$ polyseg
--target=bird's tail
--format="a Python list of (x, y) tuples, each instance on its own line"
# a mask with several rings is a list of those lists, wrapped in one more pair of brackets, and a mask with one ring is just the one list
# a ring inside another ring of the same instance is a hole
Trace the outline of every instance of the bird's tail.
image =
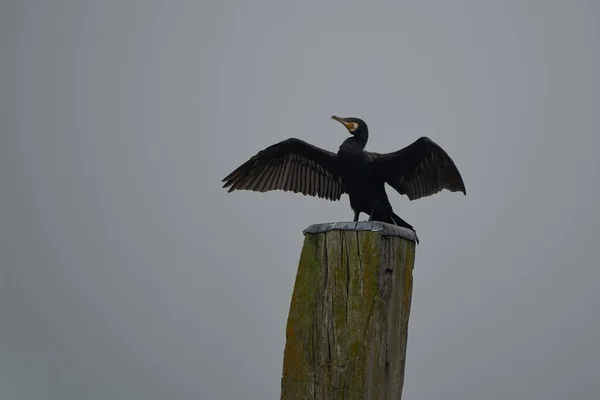
[(391, 222), (388, 222), (409, 229), (414, 232), (416, 243), (419, 244), (419, 239), (413, 226), (408, 223), (402, 219), (397, 215), (395, 213), (391, 212), (389, 218)]
[(370, 216), (372, 221), (378, 221), (395, 225), (413, 230), (415, 229), (409, 224), (392, 211), (388, 209), (389, 210), (375, 210), (374, 214)]
[[(405, 221), (392, 211), (388, 211), (388, 212), (381, 214), (376, 213), (371, 219), (375, 221), (378, 221), (391, 224), (409, 229), (413, 231), (416, 237), (416, 232), (412, 225), (411, 225)], [(419, 243), (419, 240), (417, 236), (417, 243)]]
[(410, 229), (414, 231), (414, 230), (413, 226), (408, 223), (401, 218), (396, 214), (392, 212), (391, 212), (389, 216), (389, 221), (384, 221), (398, 226), (404, 227)]

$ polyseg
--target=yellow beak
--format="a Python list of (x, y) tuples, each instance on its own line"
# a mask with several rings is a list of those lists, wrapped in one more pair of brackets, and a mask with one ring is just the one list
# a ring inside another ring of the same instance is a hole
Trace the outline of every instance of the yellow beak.
[(345, 119), (334, 115), (330, 118), (337, 121), (341, 123), (348, 129), (352, 128), (351, 127), (350, 123), (345, 121)]

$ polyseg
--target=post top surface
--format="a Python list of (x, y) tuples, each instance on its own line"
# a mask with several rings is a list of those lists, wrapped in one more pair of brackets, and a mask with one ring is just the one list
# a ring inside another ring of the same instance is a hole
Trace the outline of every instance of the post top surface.
[(333, 230), (370, 231), (377, 232), (385, 236), (396, 236), (417, 242), (418, 240), (416, 235), (412, 230), (387, 223), (376, 221), (360, 221), (358, 222), (332, 222), (315, 224), (311, 225), (303, 231), (303, 234), (308, 234), (321, 233)]

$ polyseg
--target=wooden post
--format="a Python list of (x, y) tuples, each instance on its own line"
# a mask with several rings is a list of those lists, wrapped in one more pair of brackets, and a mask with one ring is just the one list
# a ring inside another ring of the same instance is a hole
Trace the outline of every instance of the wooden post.
[(400, 399), (403, 387), (407, 334), (412, 292), (412, 272), (414, 264), (416, 236), (411, 230), (379, 222), (353, 222), (310, 225), (306, 230), (287, 322), (281, 389), (281, 399)]

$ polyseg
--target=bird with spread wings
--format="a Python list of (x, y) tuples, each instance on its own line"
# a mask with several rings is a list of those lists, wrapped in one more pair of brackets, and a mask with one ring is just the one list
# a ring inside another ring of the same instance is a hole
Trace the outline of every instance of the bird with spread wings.
[(453, 160), (438, 144), (426, 137), (421, 137), (406, 147), (394, 152), (384, 154), (365, 151), (369, 133), (366, 123), (358, 118), (331, 117), (346, 127), (351, 136), (342, 143), (337, 153), (322, 149), (297, 138), (290, 138), (263, 149), (224, 178), (224, 188), (229, 188), (229, 192), (236, 190), (248, 190), (262, 192), (277, 190), (288, 191), (335, 201), (339, 200), (343, 194), (348, 194), (351, 208), (354, 212), (354, 221), (358, 221), (361, 212), (370, 216), (369, 220), (393, 224), (415, 231), (413, 227), (394, 213), (385, 190), (386, 183), (402, 195), (414, 200), (435, 194), (445, 189), (454, 192), (461, 192), (466, 196), (466, 189), (460, 173)]

